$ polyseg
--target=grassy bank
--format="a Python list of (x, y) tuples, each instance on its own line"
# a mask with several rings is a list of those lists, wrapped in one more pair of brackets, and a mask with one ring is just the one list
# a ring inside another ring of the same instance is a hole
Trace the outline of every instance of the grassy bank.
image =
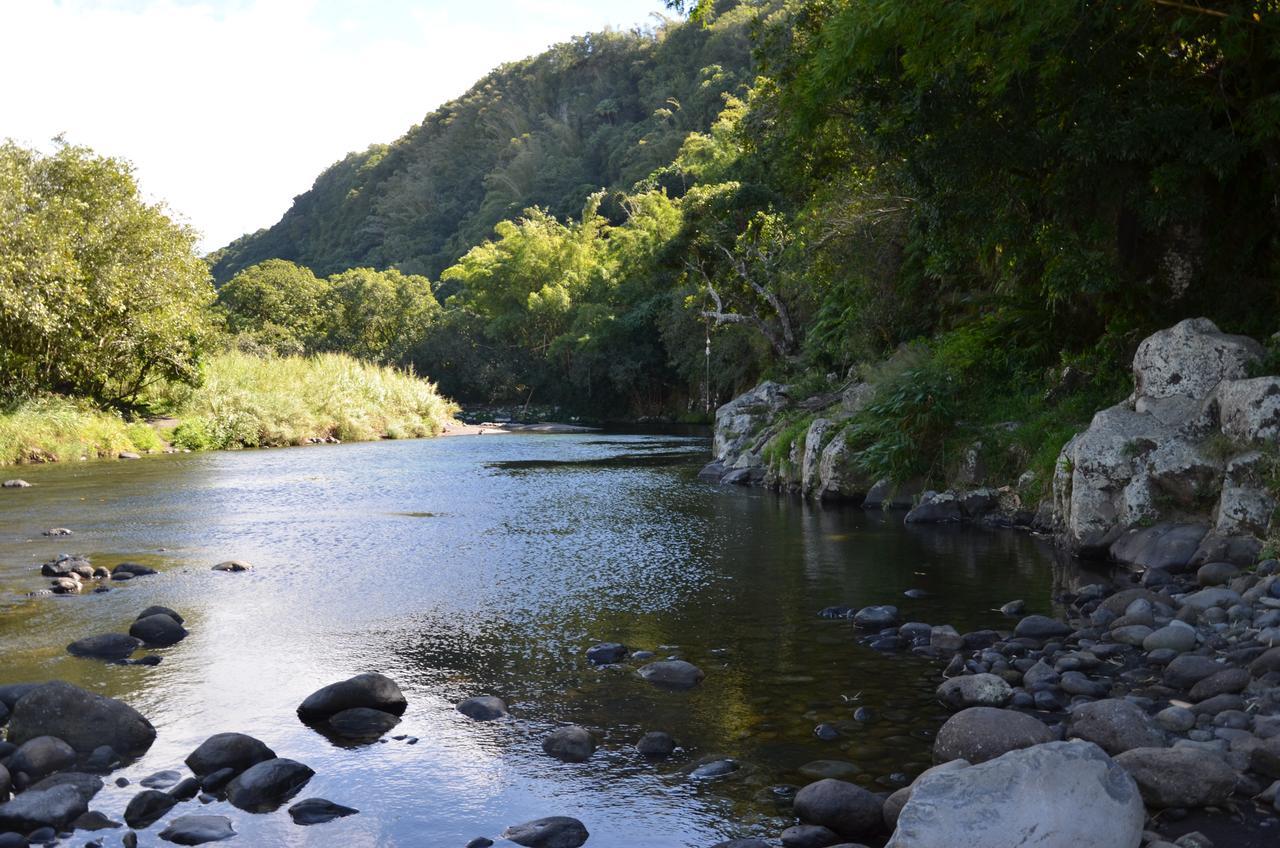
[(339, 354), (304, 357), (258, 356), (232, 351), (211, 357), (204, 365), (202, 383), (196, 387), (167, 384), (151, 389), (144, 398), (149, 409), (172, 420), (162, 429), (141, 422), (129, 423), (115, 412), (99, 410), (84, 401), (55, 396), (30, 399), (0, 412), (0, 464), (75, 460), (84, 457), (114, 456), (123, 451), (148, 452), (171, 446), (193, 450), (205, 450), (294, 445), (331, 437), (346, 441), (433, 436), (439, 434), (458, 408), (438, 393), (433, 383), (395, 369), (373, 365)]

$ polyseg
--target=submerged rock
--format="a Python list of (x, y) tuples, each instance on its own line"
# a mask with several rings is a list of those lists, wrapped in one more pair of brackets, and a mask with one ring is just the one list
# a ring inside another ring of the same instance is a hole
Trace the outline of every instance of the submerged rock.
[(123, 660), (131, 656), (144, 643), (139, 639), (131, 635), (119, 634), (102, 634), (79, 639), (67, 645), (66, 651), (74, 656), (113, 661)]
[(175, 818), (159, 835), (161, 839), (180, 845), (192, 846), (229, 839), (237, 834), (229, 818), (219, 815), (188, 815)]
[(636, 746), (639, 753), (649, 758), (663, 758), (671, 755), (676, 747), (675, 739), (669, 734), (659, 731), (652, 731), (645, 734), (639, 741)]
[(961, 769), (934, 772), (918, 781), (897, 820), (896, 829), (886, 848), (957, 848), (962, 845), (989, 848), (1022, 848), (1035, 844), (1072, 846), (1076, 848), (1139, 848), (1145, 818), (1142, 801), (1133, 780), (1098, 747), (1088, 742), (1051, 742), (1007, 753), (988, 762)]
[(323, 823), (339, 818), (357, 814), (358, 810), (337, 804), (324, 798), (310, 798), (297, 802), (288, 808), (288, 813), (295, 823), (299, 825), (311, 825)]
[(369, 740), (376, 739), (399, 724), (401, 718), (390, 713), (370, 708), (359, 707), (341, 711), (328, 719), (327, 727), (333, 733), (342, 738), (353, 740)]
[(625, 659), (629, 652), (627, 646), (617, 643), (601, 643), (589, 648), (586, 654), (587, 660), (591, 663), (597, 665), (604, 665), (617, 663)]
[(647, 664), (636, 672), (645, 680), (660, 688), (675, 690), (687, 690), (696, 687), (705, 677), (705, 673), (697, 667), (683, 660), (663, 660)]
[(498, 697), (485, 695), (469, 698), (459, 703), (455, 708), (462, 714), (474, 720), (481, 721), (489, 721), (498, 719), (508, 715), (508, 710), (504, 701)]
[(577, 725), (559, 728), (546, 737), (542, 744), (543, 751), (548, 755), (565, 762), (576, 763), (585, 762), (594, 753), (596, 746), (595, 738), (585, 729)]

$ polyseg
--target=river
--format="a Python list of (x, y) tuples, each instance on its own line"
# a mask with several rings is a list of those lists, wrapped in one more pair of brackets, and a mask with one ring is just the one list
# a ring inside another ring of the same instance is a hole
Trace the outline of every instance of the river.
[[(0, 491), (0, 684), (59, 678), (130, 702), (154, 723), (159, 736), (147, 755), (121, 772), (132, 780), (173, 767), (212, 732), (245, 731), (317, 772), (299, 797), (324, 797), (362, 812), (321, 826), (296, 827), (284, 811), (253, 816), (217, 801), (197, 811), (229, 814), (244, 845), (457, 846), (534, 817), (569, 814), (586, 822), (595, 846), (705, 847), (727, 837), (775, 833), (791, 821), (779, 816), (777, 785), (806, 783), (817, 760), (874, 790), (892, 790), (930, 764), (931, 737), (946, 716), (932, 697), (942, 669), (908, 653), (883, 654), (859, 644), (851, 624), (817, 617), (823, 606), (896, 603), (905, 619), (973, 628), (1011, 626), (996, 608), (1010, 599), (1025, 598), (1029, 612), (1050, 612), (1054, 585), (1099, 579), (1057, 562), (1050, 547), (1028, 535), (961, 528), (905, 528), (897, 516), (814, 506), (759, 491), (719, 489), (695, 479), (709, 447), (704, 438), (600, 435), (486, 436), (161, 457), (20, 469), (33, 488)], [(336, 746), (299, 722), (294, 710), (307, 693), (364, 670), (384, 672), (401, 683), (410, 705), (395, 734), (419, 738), (351, 748)], [(125, 631), (139, 611), (156, 603), (183, 613), (191, 634), (153, 667), (117, 666), (69, 656), (65, 644), (87, 635)], [(633, 674), (637, 663), (595, 670), (585, 662), (585, 648), (601, 640), (685, 658), (706, 670), (706, 682), (688, 694), (657, 690)], [(28, 596), (48, 583), (38, 566), (61, 551), (88, 555), (96, 566), (141, 561), (162, 573), (77, 596)], [(568, 721), (592, 729), (601, 747), (587, 764), (562, 764), (540, 751), (545, 732)], [(512, 720), (477, 724), (454, 711), (455, 702), (475, 694), (498, 694), (511, 705)], [(649, 763), (632, 748), (646, 730), (669, 730), (683, 748), (669, 761)], [(742, 767), (720, 780), (694, 780), (689, 766), (707, 757), (731, 757)], [(92, 806), (118, 819), (136, 788), (109, 784)], [(211, 565), (233, 557), (254, 563), (248, 574), (212, 572)], [(824, 742), (812, 733), (818, 723), (834, 724), (841, 736)], [(72, 537), (44, 538), (49, 527), (71, 527)], [(153, 827), (197, 807), (191, 801)]]

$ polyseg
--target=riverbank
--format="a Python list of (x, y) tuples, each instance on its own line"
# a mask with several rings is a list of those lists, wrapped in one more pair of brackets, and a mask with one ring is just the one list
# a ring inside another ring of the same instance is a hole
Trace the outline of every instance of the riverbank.
[(0, 465), (127, 457), (170, 450), (196, 451), (298, 445), (310, 443), (427, 437), (443, 434), (460, 408), (439, 394), (434, 384), (409, 373), (335, 353), (311, 357), (256, 355), (230, 351), (211, 356), (203, 365), (201, 383), (194, 387), (166, 383), (146, 390), (140, 404), (153, 413), (145, 420), (127, 422), (118, 412), (100, 409), (81, 399), (48, 395), (28, 400), (0, 412)]

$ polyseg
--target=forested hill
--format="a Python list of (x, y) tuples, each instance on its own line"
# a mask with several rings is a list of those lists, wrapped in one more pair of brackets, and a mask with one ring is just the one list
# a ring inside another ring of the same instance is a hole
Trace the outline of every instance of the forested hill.
[(458, 99), (437, 109), (398, 140), (351, 154), (325, 171), (275, 226), (240, 238), (211, 257), (215, 279), (221, 284), (240, 270), (270, 258), (288, 259), (325, 275), (359, 266), (390, 267), (435, 278), (473, 246), (491, 236), (494, 225), (536, 205), (561, 218), (580, 213), (587, 196), (603, 187), (627, 189), (673, 159), (689, 132), (706, 131), (724, 106), (723, 94), (742, 90), (751, 80), (750, 10), (745, 8), (720, 14), (711, 26), (672, 22), (653, 30), (594, 33), (556, 46), (538, 56), (500, 66)]

